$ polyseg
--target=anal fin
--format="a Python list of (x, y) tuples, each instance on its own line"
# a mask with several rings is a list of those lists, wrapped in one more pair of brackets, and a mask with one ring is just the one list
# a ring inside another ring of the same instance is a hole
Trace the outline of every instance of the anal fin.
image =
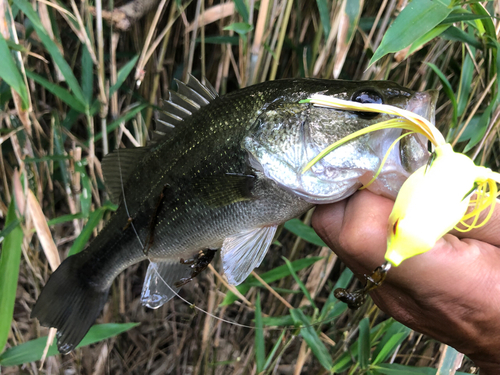
[(180, 288), (175, 287), (175, 283), (182, 279), (189, 277), (192, 271), (189, 265), (183, 264), (178, 261), (171, 260), (173, 261), (156, 262), (152, 262), (149, 264), (142, 291), (141, 300), (142, 304), (153, 309), (157, 309), (174, 297)]
[(223, 243), (221, 254), (224, 272), (230, 284), (234, 285), (238, 285), (244, 281), (252, 271), (252, 270), (260, 265), (268, 250), (272, 242), (278, 226), (267, 226), (246, 231), (226, 238)]

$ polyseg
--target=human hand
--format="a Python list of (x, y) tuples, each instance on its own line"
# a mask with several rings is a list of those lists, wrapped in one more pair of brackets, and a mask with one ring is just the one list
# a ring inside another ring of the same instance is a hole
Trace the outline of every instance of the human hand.
[[(409, 327), (452, 346), (472, 359), (481, 369), (481, 373), (487, 375), (500, 374), (500, 207), (497, 206), (493, 216), (486, 226), (467, 233), (447, 234), (428, 252), (404, 261), (399, 267), (391, 267), (383, 286), (370, 293), (375, 303), (385, 312)], [(361, 191), (346, 200), (334, 204), (318, 206), (313, 215), (312, 224), (317, 233), (357, 276), (364, 281), (364, 274), (371, 274), (374, 269), (383, 263), (386, 247), (388, 218), (395, 202), (367, 191)]]

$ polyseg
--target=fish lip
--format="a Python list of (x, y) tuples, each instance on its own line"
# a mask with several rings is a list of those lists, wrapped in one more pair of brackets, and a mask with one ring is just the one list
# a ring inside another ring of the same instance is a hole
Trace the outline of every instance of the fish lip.
[(435, 124), (435, 115), (436, 105), (439, 93), (439, 91), (434, 89), (421, 92), (416, 92), (411, 98), (408, 103), (407, 109), (412, 112), (417, 114), (423, 117), (429, 121), (433, 124)]

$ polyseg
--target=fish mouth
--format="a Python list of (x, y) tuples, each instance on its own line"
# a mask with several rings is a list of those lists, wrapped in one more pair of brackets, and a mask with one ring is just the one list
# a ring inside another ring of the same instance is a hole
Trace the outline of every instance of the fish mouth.
[(435, 124), (435, 113), (436, 105), (439, 93), (438, 90), (431, 89), (433, 90), (429, 90), (421, 92), (416, 92), (409, 101), (407, 108), (410, 111), (423, 117), (429, 121), (433, 124)]

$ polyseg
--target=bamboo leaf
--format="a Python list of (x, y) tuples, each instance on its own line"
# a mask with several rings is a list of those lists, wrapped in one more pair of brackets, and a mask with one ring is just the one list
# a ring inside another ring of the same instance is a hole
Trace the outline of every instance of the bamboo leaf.
[(464, 149), (462, 153), (466, 153), (479, 143), (485, 134), (487, 129), (491, 114), (494, 107), (496, 107), (496, 104), (493, 100), (483, 113), (479, 119), (477, 126), (477, 131), (473, 135)]
[(244, 0), (233, 0), (236, 8), (238, 12), (241, 16), (244, 22), (247, 23), (249, 22), (249, 12)]
[(283, 315), (285, 316), (271, 317), (263, 317), (263, 324), (267, 326), (291, 326), (295, 323), (291, 315)]
[[(458, 95), (457, 106), (457, 115), (460, 116), (464, 113), (467, 103), (469, 99), (469, 95), (471, 90), (471, 85), (474, 72), (474, 64), (469, 54), (466, 52), (465, 60), (462, 65), (461, 71), (460, 84)], [(475, 54), (475, 48), (471, 47), (472, 56)]]
[(358, 360), (359, 360), (359, 364), (362, 369), (367, 369), (369, 364), (370, 354), (370, 339), (369, 318), (364, 318), (360, 321), (359, 326), (358, 351), (359, 355)]
[(80, 213), (64, 215), (47, 221), (47, 224), (49, 227), (52, 226), (70, 221), (74, 220), (75, 219), (82, 219), (87, 217), (83, 215), (84, 214), (80, 212)]
[(304, 294), (311, 304), (312, 307), (316, 308), (316, 306), (309, 292), (306, 287), (297, 275), (293, 269), (293, 267), (291, 263), (287, 258), (283, 257), (282, 257), (290, 271), (290, 273), (297, 283)]
[(271, 364), (274, 357), (282, 341), (286, 331), (284, 330), (283, 330), (280, 335), (269, 355), (264, 366), (264, 370), (267, 370)]
[(331, 30), (330, 19), (330, 11), (329, 2), (326, 1), (328, 0), (316, 0), (320, 16), (321, 21), (323, 28), (325, 36), (325, 39), (328, 39)]
[(406, 338), (407, 334), (403, 332), (400, 332), (390, 337), (389, 341), (387, 341), (380, 351), (376, 357), (373, 362), (373, 364), (376, 364), (384, 361), (392, 354), (405, 338)]
[(450, 83), (446, 77), (436, 65), (432, 63), (426, 63), (436, 74), (440, 80), (443, 86), (443, 89), (450, 100), (452, 104), (453, 110), (453, 115), (452, 119), (451, 128), (456, 127), (457, 123), (457, 109), (458, 107), (456, 98)]
[(408, 55), (410, 55), (421, 46), (424, 45), (433, 39), (439, 36), (451, 26), (450, 24), (440, 24), (422, 36), (412, 43), (410, 48), (408, 52)]
[(119, 70), (117, 75), (117, 79), (116, 83), (112, 86), (111, 87), (109, 91), (109, 96), (112, 96), (122, 85), (125, 81), (128, 76), (133, 69), (140, 55), (136, 55)]
[(84, 43), (82, 46), (81, 67), (82, 65), (81, 82), (82, 90), (87, 103), (91, 103), (93, 95), (93, 79), (94, 81), (93, 72), (93, 62), (90, 53)]
[(371, 59), (369, 64), (372, 64), (387, 54), (402, 50), (410, 45), (435, 27), (447, 17), (451, 13), (452, 9), (450, 5), (451, 0), (419, 0), (410, 2), (403, 10), (396, 19), (385, 34), (380, 45)]
[(79, 101), (82, 107), (85, 108), (90, 104), (86, 102), (85, 97), (77, 80), (73, 73), (72, 69), (65, 60), (58, 47), (47, 33), (38, 15), (34, 10), (31, 4), (25, 0), (13, 0), (13, 3), (27, 16), (40, 39), (48, 51), (57, 66), (60, 70), (77, 101)]
[(82, 251), (90, 238), (94, 229), (102, 219), (105, 211), (102, 207), (90, 213), (89, 219), (81, 232), (74, 242), (67, 256), (73, 255)]
[(79, 112), (84, 113), (86, 110), (85, 105), (69, 92), (67, 90), (56, 84), (27, 69), (26, 70), (26, 75), (44, 87), (53, 94), (55, 95), (62, 101), (72, 108)]
[(81, 212), (83, 213), (84, 217), (88, 217), (90, 214), (91, 205), (92, 201), (92, 189), (91, 182), (84, 165), (81, 160), (75, 163), (75, 171), (80, 174), (81, 184), (80, 202), (81, 208)]
[[(0, 357), (0, 365), (5, 366), (14, 366), (36, 361), (40, 360), (48, 337), (44, 336), (27, 342), (12, 348), (4, 352)], [(77, 347), (78, 348), (92, 344), (120, 334), (139, 325), (141, 323), (123, 323), (121, 324), (115, 323), (94, 325), (89, 331)], [(54, 340), (54, 342), (49, 349), (47, 357), (59, 354)]]
[(320, 339), (318, 335), (313, 328), (307, 316), (299, 309), (291, 309), (290, 312), (295, 322), (296, 326), (300, 327), (300, 334), (304, 339), (311, 350), (320, 363), (326, 370), (331, 371), (333, 364), (328, 350)]
[(255, 349), (257, 372), (259, 373), (264, 370), (265, 360), (265, 345), (263, 331), (263, 326), (261, 306), (260, 299), (260, 293), (257, 293), (257, 297), (255, 303)]
[(305, 224), (299, 219), (295, 218), (288, 221), (284, 224), (285, 229), (293, 233), (306, 241), (318, 246), (328, 247), (321, 239), (316, 233), (313, 228)]
[[(148, 102), (143, 104), (141, 104), (127, 112), (126, 114), (107, 125), (106, 129), (108, 134), (114, 130), (119, 127), (122, 122), (124, 123), (128, 121), (134, 117), (138, 113), (149, 106)], [(96, 141), (101, 139), (102, 137), (102, 132), (100, 132), (95, 135), (94, 140)]]
[(18, 68), (13, 59), (7, 43), (2, 34), (0, 32), (0, 56), (3, 56), (0, 59), (0, 77), (14, 89), (20, 96), (22, 100), (22, 109), (27, 109), (29, 105), (28, 92), (24, 80), (21, 75)]
[[(434, 375), (438, 372), (436, 369), (425, 367), (418, 367), (408, 366), (397, 364), (391, 363), (393, 364), (381, 364), (371, 367), (372, 369), (377, 370), (378, 373), (386, 375)], [(458, 372), (455, 374), (459, 374)]]
[(441, 37), (447, 40), (453, 41), (457, 41), (462, 43), (466, 43), (475, 48), (481, 48), (482, 44), (477, 39), (458, 28), (454, 26), (451, 26), (442, 33)]
[(225, 29), (222, 30), (231, 30), (237, 33), (241, 36), (244, 36), (253, 29), (253, 25), (243, 22), (239, 22), (237, 23), (233, 23), (223, 28)]
[[(5, 237), (0, 255), (0, 347), (0, 352), (5, 347), (11, 327), (18, 280), (21, 255), (21, 248), (23, 237), (23, 233), (19, 222)], [(5, 223), (7, 229), (11, 223), (15, 223), (18, 219), (16, 213), (14, 199), (12, 199), (9, 205)]]
[[(378, 363), (386, 359), (390, 355), (392, 354), (396, 347), (401, 342), (411, 333), (411, 329), (396, 321), (392, 319), (385, 321), (390, 324), (388, 324), (384, 335), (377, 346), (373, 354), (376, 359), (373, 363)], [(401, 338), (397, 340), (392, 339), (397, 336)], [(380, 353), (385, 352), (382, 354)]]

